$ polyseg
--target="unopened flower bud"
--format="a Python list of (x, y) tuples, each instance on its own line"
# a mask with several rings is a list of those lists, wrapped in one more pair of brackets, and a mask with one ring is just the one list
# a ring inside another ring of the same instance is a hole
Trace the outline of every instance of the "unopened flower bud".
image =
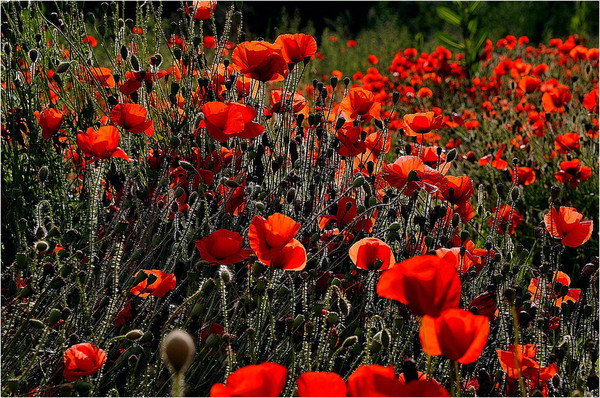
[(191, 361), (195, 351), (195, 345), (193, 339), (186, 331), (179, 329), (175, 329), (168, 334), (164, 339), (161, 345), (161, 357), (173, 373), (184, 373)]

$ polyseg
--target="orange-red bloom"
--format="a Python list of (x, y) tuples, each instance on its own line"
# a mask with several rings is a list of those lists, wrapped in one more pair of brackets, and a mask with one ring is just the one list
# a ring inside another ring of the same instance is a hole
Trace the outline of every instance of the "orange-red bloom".
[(284, 79), (288, 72), (286, 63), (281, 53), (281, 47), (264, 41), (248, 41), (239, 44), (232, 53), (232, 66), (238, 71), (245, 76), (262, 82), (271, 81), (279, 81)]
[(150, 138), (154, 133), (154, 128), (153, 121), (149, 120), (146, 120), (147, 116), (147, 110), (141, 105), (129, 103), (120, 103), (113, 108), (110, 114), (110, 118), (113, 123), (125, 129), (131, 133), (137, 134), (143, 132)]
[[(194, 20), (206, 20), (211, 18), (215, 11), (217, 5), (217, 1), (213, 0), (205, 1), (200, 1), (194, 0), (192, 3), (191, 9), (194, 14)], [(188, 14), (189, 16), (189, 10), (186, 10)]]
[(382, 271), (388, 269), (391, 265), (395, 264), (395, 259), (391, 249), (386, 243), (377, 238), (364, 238), (350, 247), (349, 252), (350, 260), (359, 268), (367, 270), (377, 270)]
[(502, 155), (507, 146), (506, 144), (503, 144), (497, 151), (492, 161), (492, 155), (490, 154), (483, 157), (479, 159), (478, 164), (482, 167), (491, 162), (492, 167), (497, 168), (495, 169), (503, 170), (507, 168), (508, 164), (506, 161), (501, 158)]
[[(518, 185), (524, 185), (526, 186), (532, 184), (536, 179), (536, 175), (534, 169), (528, 167), (524, 167), (520, 166), (517, 167), (518, 177)], [(514, 184), (515, 180), (515, 174), (512, 168), (509, 168), (509, 171), (512, 177)]]
[(417, 396), (430, 397), (449, 397), (450, 395), (438, 382), (432, 379), (428, 380), (423, 379), (413, 380), (407, 383), (402, 379), (396, 378), (393, 365), (386, 367), (379, 365), (362, 365), (348, 378), (347, 387), (349, 397), (382, 397), (386, 396), (393, 397), (413, 397)]
[[(568, 289), (563, 296), (562, 288), (559, 292), (554, 291), (554, 285), (553, 285), (552, 281), (548, 283), (546, 292), (551, 294), (554, 292), (554, 302), (555, 306), (560, 307), (562, 303), (566, 301), (577, 302), (581, 294), (581, 289)], [(539, 278), (532, 278), (529, 285), (528, 290), (532, 295), (532, 301), (538, 301), (540, 297), (542, 288), (538, 286)], [(563, 272), (557, 271), (554, 275), (553, 281), (557, 284), (560, 283), (561, 286), (569, 287), (571, 280), (569, 276)]]
[(253, 249), (259, 260), (268, 266), (290, 270), (302, 270), (306, 265), (307, 258), (305, 248), (298, 240), (294, 239), (300, 228), (300, 224), (295, 222), (294, 220), (280, 213), (275, 213), (266, 219), (257, 215), (253, 219), (249, 229), (248, 236), (251, 248)]
[(446, 260), (433, 255), (423, 255), (411, 258), (397, 264), (392, 268), (382, 273), (377, 286), (377, 292), (380, 296), (398, 301), (407, 305), (415, 315), (429, 315), (436, 318), (445, 310), (451, 308), (457, 308), (460, 300), (461, 284), (456, 268)]
[(468, 176), (446, 176), (447, 184), (444, 189), (441, 190), (441, 194), (443, 198), (453, 204), (459, 205), (463, 204), (469, 200), (474, 193), (474, 189), (472, 181)]
[(288, 370), (283, 366), (275, 363), (265, 362), (259, 365), (248, 365), (237, 370), (228, 376), (225, 384), (219, 383), (212, 386), (210, 393), (211, 397), (276, 397), (281, 395), (285, 386)]
[[(508, 227), (508, 233), (513, 234), (515, 230), (515, 227), (519, 225), (524, 221), (522, 217), (509, 205), (502, 204), (498, 210), (497, 229), (497, 233), (504, 234), (507, 230), (506, 228)], [(489, 221), (489, 225), (493, 227), (494, 221), (494, 217), (490, 217)], [(510, 226), (508, 224), (511, 214), (512, 211), (512, 218)], [(492, 212), (496, 212), (496, 208), (494, 207)]]
[[(166, 293), (175, 288), (176, 284), (176, 279), (175, 275), (158, 270), (141, 270), (148, 275), (148, 278), (141, 282), (130, 290), (130, 293), (139, 297), (146, 297), (150, 295), (157, 297), (163, 297)], [(152, 283), (148, 285), (149, 279)], [(137, 276), (138, 272), (134, 275)], [(154, 278), (154, 281), (150, 280)]]
[(327, 372), (305, 372), (299, 376), (296, 382), (297, 386), (297, 392), (299, 397), (347, 397), (347, 389), (346, 384), (342, 378), (337, 373)]
[(540, 85), (540, 80), (535, 77), (529, 76), (524, 76), (520, 79), (519, 84), (519, 88), (525, 92), (527, 93), (531, 93), (535, 91)]
[(369, 233), (371, 232), (375, 219), (373, 218), (367, 219), (363, 216), (357, 220), (357, 214), (356, 200), (347, 196), (339, 198), (337, 205), (337, 210), (335, 215), (327, 215), (319, 216), (319, 228), (322, 230), (326, 228), (330, 222), (336, 222), (338, 229), (344, 229), (347, 225), (353, 224), (352, 229), (356, 231), (361, 231), (363, 230)]
[(552, 237), (560, 240), (563, 245), (570, 247), (576, 247), (582, 245), (590, 239), (593, 229), (593, 222), (590, 220), (583, 221), (583, 215), (574, 208), (560, 206), (558, 213), (554, 207), (545, 216), (544, 220), (546, 228)]
[(39, 124), (42, 129), (42, 134), (44, 138), (48, 139), (58, 132), (63, 121), (64, 117), (64, 113), (57, 109), (51, 108), (48, 108), (41, 111), (43, 112), (35, 111), (34, 114)]
[(296, 34), (286, 34), (278, 36), (274, 44), (281, 46), (281, 53), (286, 63), (292, 63), (307, 62), (314, 57), (317, 50), (316, 40), (310, 35), (298, 33)]
[(96, 373), (106, 361), (106, 354), (103, 350), (90, 343), (81, 343), (72, 346), (65, 351), (64, 356), (64, 366), (63, 375), (68, 382), (74, 381), (81, 377), (88, 376)]
[(265, 130), (263, 125), (251, 121), (256, 117), (257, 113), (250, 105), (235, 103), (209, 102), (202, 107), (202, 111), (205, 117), (200, 123), (200, 127), (206, 127), (207, 132), (215, 139), (220, 142), (224, 142), (229, 138), (234, 137), (251, 139), (259, 135)]
[(478, 359), (485, 346), (489, 332), (489, 322), (488, 318), (484, 316), (474, 315), (471, 312), (460, 309), (447, 309), (439, 317), (435, 318), (424, 315), (420, 329), (420, 339), (424, 352), (431, 356), (440, 355), (463, 364), (467, 364), (473, 362)]
[(89, 71), (93, 78), (99, 82), (103, 87), (110, 88), (115, 88), (115, 81), (112, 73), (109, 68), (99, 67), (89, 67)]
[(578, 150), (580, 147), (580, 136), (574, 132), (570, 132), (563, 135), (557, 135), (555, 139), (555, 150), (560, 153), (567, 154), (572, 151)]
[[(293, 102), (290, 110), (295, 114), (302, 113), (307, 119), (309, 108), (308, 101), (301, 95), (297, 93), (294, 93), (293, 98)], [(271, 112), (276, 113), (282, 113), (286, 110), (283, 105), (284, 101), (282, 101), (282, 89), (270, 90), (270, 100)], [(289, 102), (292, 97), (292, 93), (286, 91), (286, 102)]]
[(496, 350), (499, 361), (508, 378), (506, 396), (515, 396), (516, 389), (518, 384), (519, 372), (523, 378), (529, 381), (529, 385), (530, 393), (533, 393), (538, 387), (542, 387), (542, 392), (547, 397), (547, 381), (551, 379), (559, 370), (555, 363), (545, 367), (541, 367), (539, 363), (535, 360), (537, 349), (532, 343), (525, 345), (509, 345), (508, 350)]
[(352, 123), (346, 123), (343, 127), (336, 132), (336, 136), (340, 143), (340, 147), (336, 150), (341, 156), (352, 157), (364, 153), (367, 149), (365, 141), (361, 140), (361, 128), (358, 126), (354, 127)]
[(112, 157), (116, 157), (124, 159), (128, 161), (130, 160), (126, 153), (121, 149), (118, 146), (120, 135), (118, 129), (113, 126), (104, 126), (95, 131), (93, 127), (89, 127), (86, 132), (79, 131), (77, 135), (77, 144), (85, 155), (93, 157), (92, 163), (99, 159), (106, 159)]
[(444, 124), (442, 114), (436, 117), (434, 112), (426, 112), (422, 113), (409, 114), (404, 115), (403, 119), (406, 127), (405, 130), (405, 135), (410, 136), (416, 136), (419, 134), (424, 134), (428, 133), (432, 130), (442, 128)]
[[(410, 196), (416, 191), (423, 189), (430, 193), (445, 189), (448, 183), (447, 178), (440, 172), (424, 164), (423, 160), (416, 156), (401, 156), (392, 164), (385, 166), (383, 170), (385, 180), (391, 185), (402, 191), (405, 196)], [(416, 174), (414, 180), (409, 181), (409, 174), (414, 170)]]
[(226, 229), (221, 229), (212, 233), (208, 236), (196, 242), (196, 246), (200, 253), (200, 255), (203, 260), (224, 265), (230, 265), (245, 260), (252, 253), (252, 249), (242, 249), (244, 239), (239, 233), (233, 232)]
[(340, 109), (344, 117), (348, 121), (352, 121), (360, 117), (366, 122), (370, 121), (373, 118), (380, 120), (381, 104), (375, 100), (375, 96), (372, 92), (360, 87), (354, 87), (356, 88), (351, 88), (340, 104)]
[(577, 188), (580, 181), (586, 181), (590, 178), (592, 170), (589, 166), (581, 166), (581, 163), (579, 159), (573, 159), (569, 161), (565, 161), (560, 163), (561, 170), (554, 174), (556, 179), (560, 182), (565, 183), (569, 183), (570, 188)]

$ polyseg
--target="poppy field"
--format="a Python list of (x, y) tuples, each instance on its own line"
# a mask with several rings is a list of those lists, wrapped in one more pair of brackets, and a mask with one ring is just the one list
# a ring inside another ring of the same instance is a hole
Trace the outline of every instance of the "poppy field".
[[(242, 2), (195, 1), (179, 4), (176, 17), (164, 18), (162, 3), (101, 3), (97, 13), (85, 12), (83, 3), (2, 2), (1, 51), (2, 266), (1, 271), (1, 396), (598, 396), (599, 392), (599, 206), (599, 49), (578, 33), (537, 43), (511, 35), (494, 40), (477, 24), (478, 1), (436, 4), (438, 15), (463, 33), (460, 37), (438, 32), (436, 44), (399, 47), (390, 55), (374, 51), (359, 61), (370, 66), (348, 70), (354, 56), (370, 45), (351, 38), (286, 31), (269, 40), (246, 35)], [(332, 67), (328, 57), (344, 58), (344, 71)]]

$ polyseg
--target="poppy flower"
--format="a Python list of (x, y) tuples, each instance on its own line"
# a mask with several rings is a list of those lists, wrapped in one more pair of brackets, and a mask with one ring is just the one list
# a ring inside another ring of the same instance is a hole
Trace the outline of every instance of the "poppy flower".
[(501, 158), (503, 153), (507, 146), (506, 144), (503, 144), (497, 151), (494, 157), (490, 154), (485, 156), (479, 159), (478, 164), (482, 167), (491, 162), (492, 167), (497, 169), (502, 170), (506, 169), (509, 163)]
[(317, 50), (316, 40), (310, 35), (299, 33), (295, 34), (289, 34), (279, 35), (275, 41), (275, 44), (281, 47), (281, 54), (286, 63), (292, 63), (307, 62), (313, 58)]
[(373, 218), (369, 219), (363, 218), (356, 220), (358, 213), (357, 214), (356, 200), (347, 196), (339, 198), (337, 205), (337, 210), (335, 215), (327, 215), (319, 216), (319, 228), (322, 230), (326, 228), (330, 222), (334, 222), (339, 229), (343, 229), (353, 223), (352, 229), (356, 231), (364, 231), (370, 234), (375, 220)]
[(346, 123), (343, 127), (336, 132), (336, 136), (340, 143), (340, 145), (337, 151), (341, 156), (352, 157), (363, 153), (367, 150), (365, 142), (361, 140), (361, 136), (362, 130), (359, 126), (355, 126), (351, 123)]
[[(507, 233), (506, 227), (508, 227), (508, 234), (514, 234), (515, 228), (519, 225), (524, 221), (522, 217), (509, 205), (501, 204), (498, 211), (497, 224), (497, 232), (501, 234)], [(489, 221), (489, 225), (493, 227), (494, 221), (494, 217), (490, 217)], [(510, 226), (508, 224), (511, 215), (512, 212), (512, 218)], [(496, 211), (495, 206), (492, 210), (495, 214)]]
[[(141, 270), (149, 276), (129, 291), (134, 295), (140, 297), (146, 297), (150, 295), (161, 298), (168, 292), (176, 287), (176, 279), (175, 275), (158, 270)], [(148, 281), (151, 277), (156, 279), (148, 286)], [(138, 275), (139, 272), (134, 275), (135, 278)]]
[(353, 372), (349, 377), (347, 382), (348, 396), (353, 397), (377, 397), (390, 396), (388, 397), (398, 396), (403, 384), (395, 377), (394, 369), (392, 365), (386, 367), (379, 365), (362, 365)]
[(111, 111), (110, 116), (110, 120), (115, 124), (134, 134), (144, 133), (150, 138), (154, 133), (154, 128), (153, 121), (149, 120), (146, 120), (147, 116), (147, 110), (141, 105), (129, 103), (119, 103)]
[(233, 52), (232, 57), (232, 66), (238, 71), (245, 76), (262, 82), (271, 81), (279, 81), (284, 79), (288, 72), (286, 62), (281, 54), (281, 47), (264, 41), (246, 41), (238, 45)]
[(531, 93), (537, 90), (537, 89), (540, 85), (540, 81), (538, 78), (530, 76), (523, 76), (520, 80), (518, 85), (521, 90), (527, 93)]
[(564, 106), (569, 103), (572, 97), (568, 87), (563, 85), (559, 85), (552, 88), (545, 92), (542, 97), (542, 103), (543, 107), (546, 112), (561, 112), (564, 110)]
[(348, 121), (353, 121), (360, 117), (363, 121), (368, 122), (374, 118), (381, 121), (380, 111), (381, 113), (381, 103), (377, 102), (373, 93), (372, 92), (360, 87), (355, 87), (350, 89), (340, 104), (340, 109), (344, 117)]
[(465, 248), (457, 247), (451, 248), (441, 248), (436, 250), (435, 253), (437, 257), (443, 258), (454, 265), (461, 275), (464, 275), (475, 263), (474, 257), (468, 250), (464, 250), (464, 253), (461, 257), (461, 251)]
[(386, 243), (377, 238), (364, 238), (354, 244), (349, 250), (349, 256), (353, 263), (359, 268), (367, 270), (378, 270), (382, 271), (388, 269), (391, 265), (395, 264), (395, 259), (391, 249)]
[(518, 385), (519, 372), (524, 379), (529, 381), (530, 393), (533, 393), (539, 386), (547, 391), (546, 382), (552, 378), (559, 370), (555, 363), (545, 367), (541, 367), (539, 363), (535, 360), (537, 349), (533, 344), (527, 344), (525, 345), (509, 345), (508, 350), (496, 350), (501, 367), (507, 373), (507, 396), (515, 396), (516, 389)]
[(544, 220), (546, 228), (552, 237), (560, 240), (563, 245), (570, 247), (577, 247), (585, 243), (590, 239), (593, 229), (593, 222), (590, 220), (583, 221), (583, 215), (574, 208), (561, 206), (558, 213), (554, 207), (545, 215)]
[(433, 379), (419, 378), (421, 379), (413, 380), (403, 385), (402, 390), (401, 388), (400, 396), (411, 397), (449, 397), (451, 396), (447, 390), (439, 384), (440, 383)]
[(436, 116), (435, 112), (425, 112), (423, 113), (417, 113), (404, 115), (403, 120), (406, 127), (405, 132), (405, 136), (416, 136), (419, 134), (425, 134), (430, 132), (433, 130), (442, 128), (444, 124), (442, 115)]
[(430, 88), (426, 87), (422, 87), (418, 90), (417, 95), (417, 97), (422, 98), (428, 98), (432, 96), (433, 94), (432, 90)]
[(80, 131), (77, 134), (77, 144), (84, 154), (93, 158), (92, 163), (99, 159), (106, 159), (112, 157), (116, 157), (124, 159), (128, 161), (130, 160), (126, 153), (117, 146), (120, 138), (119, 130), (113, 126), (104, 126), (95, 131), (93, 127), (89, 127), (86, 132)]
[(377, 57), (375, 55), (371, 54), (368, 57), (368, 62), (372, 65), (376, 65), (379, 61)]
[(490, 291), (486, 291), (474, 298), (468, 306), (468, 310), (472, 313), (476, 315), (480, 315), (485, 316), (491, 321), (495, 319), (497, 310), (498, 311), (496, 294)]
[(115, 88), (115, 81), (112, 73), (109, 68), (99, 67), (90, 67), (87, 69), (94, 79), (100, 83), (102, 87), (109, 88)]
[[(217, 1), (212, 0), (206, 1), (200, 1), (194, 0), (192, 3), (191, 10), (194, 15), (194, 20), (206, 20), (211, 18), (215, 11), (217, 5)], [(186, 11), (189, 16), (190, 10), (186, 7)]]
[(128, 321), (133, 318), (132, 309), (132, 300), (128, 300), (125, 304), (124, 308), (117, 314), (114, 325), (115, 328), (119, 327)]
[(106, 361), (106, 356), (105, 351), (90, 343), (81, 343), (72, 346), (67, 349), (64, 354), (64, 366), (63, 375), (67, 381), (72, 382), (82, 377), (91, 375), (97, 373), (102, 366)]
[(560, 164), (561, 170), (554, 174), (557, 180), (562, 183), (569, 183), (569, 186), (574, 189), (577, 188), (580, 181), (586, 181), (590, 178), (592, 170), (589, 166), (581, 166), (581, 163), (579, 159), (573, 159), (573, 160), (561, 162)]
[(453, 204), (459, 205), (466, 202), (471, 198), (474, 193), (474, 189), (472, 181), (468, 176), (446, 176), (447, 184), (443, 190), (441, 190), (441, 196), (446, 200)]
[(296, 381), (298, 397), (347, 397), (347, 389), (346, 384), (342, 378), (337, 373), (329, 372), (305, 372), (300, 375)]
[(407, 305), (414, 314), (419, 316), (426, 315), (437, 317), (446, 309), (457, 308), (460, 300), (461, 284), (458, 273), (454, 265), (444, 259), (431, 255), (422, 255), (413, 257), (395, 265), (390, 269), (383, 272), (377, 285), (377, 292), (379, 296), (395, 300)]
[(487, 317), (472, 314), (471, 312), (456, 308), (454, 309), (448, 309), (441, 313), (439, 317), (434, 318), (426, 315), (423, 317), (420, 329), (420, 339), (424, 352), (431, 356), (441, 355), (451, 360), (456, 361), (462, 364), (468, 364), (477, 360), (481, 354), (486, 343), (489, 332), (489, 321)]
[(84, 44), (89, 43), (91, 47), (96, 47), (98, 43), (96, 39), (92, 36), (90, 35), (88, 35), (82, 39), (82, 41)]
[[(570, 301), (573, 302), (577, 302), (581, 294), (581, 289), (568, 289), (564, 293), (562, 287), (558, 292), (554, 290), (554, 286), (566, 286), (567, 288), (570, 286), (571, 280), (569, 276), (563, 272), (557, 270), (554, 274), (552, 281), (549, 282), (547, 286), (547, 292), (554, 292), (554, 303), (556, 307), (561, 307), (562, 303)], [(539, 283), (539, 278), (532, 278), (529, 285), (528, 290), (532, 295), (532, 301), (538, 301), (541, 293), (541, 287), (538, 287)]]
[(388, 134), (387, 139), (381, 131), (376, 131), (368, 134), (365, 140), (364, 140), (366, 148), (375, 156), (377, 157), (383, 153), (388, 153), (391, 148), (391, 138)]
[(239, 234), (223, 228), (212, 233), (208, 236), (196, 242), (196, 246), (200, 253), (200, 256), (203, 260), (224, 265), (234, 264), (245, 260), (252, 253), (252, 249), (242, 249), (244, 238)]
[[(531, 185), (536, 179), (536, 175), (534, 169), (530, 168), (531, 167), (517, 166), (518, 181), (518, 185), (526, 185), (524, 186)], [(512, 168), (509, 168), (509, 171), (512, 177), (513, 183), (515, 183), (515, 174)]]
[(259, 260), (268, 266), (290, 270), (302, 270), (306, 265), (306, 251), (304, 247), (298, 240), (294, 239), (300, 228), (300, 224), (295, 222), (294, 220), (280, 213), (276, 213), (265, 219), (258, 215), (254, 217), (249, 228), (248, 237), (251, 247), (256, 254)]
[[(234, 188), (229, 187), (223, 184), (219, 184), (218, 190), (221, 195), (223, 199), (219, 202), (219, 206), (225, 203), (225, 207), (228, 213), (234, 215), (238, 215), (242, 213), (245, 208), (246, 198), (245, 193), (246, 183), (245, 179), (240, 183), (238, 187)], [(230, 179), (234, 181), (237, 179), (234, 177)]]
[(42, 134), (44, 138), (48, 139), (58, 132), (62, 123), (64, 119), (64, 113), (57, 109), (52, 108), (48, 108), (41, 111), (43, 112), (35, 111), (34, 114), (42, 130)]
[(201, 108), (205, 118), (200, 122), (200, 127), (205, 127), (208, 133), (215, 139), (220, 142), (225, 142), (229, 138), (234, 137), (251, 139), (259, 135), (265, 130), (263, 125), (251, 121), (256, 117), (257, 113), (250, 105), (236, 103), (208, 102)]
[(580, 147), (580, 136), (574, 132), (570, 132), (563, 135), (557, 135), (555, 139), (555, 150), (560, 153), (567, 154), (572, 151), (578, 150)]
[[(285, 111), (285, 107), (283, 105), (284, 102), (289, 102), (292, 97), (292, 93), (286, 91), (286, 101), (282, 101), (282, 92), (281, 88), (276, 90), (270, 90), (270, 100), (271, 112), (276, 113), (282, 113)], [(305, 118), (308, 118), (308, 113), (309, 109), (308, 102), (304, 96), (294, 92), (291, 110), (294, 114), (304, 114)]]
[(213, 385), (210, 392), (211, 397), (276, 397), (282, 394), (286, 381), (288, 370), (283, 366), (275, 363), (265, 362), (258, 365), (249, 365), (241, 368), (230, 374), (227, 379), (225, 384), (219, 383)]
[[(384, 178), (390, 185), (395, 187), (401, 191), (405, 196), (410, 196), (417, 190), (424, 189), (430, 194), (439, 190), (445, 189), (447, 185), (447, 178), (440, 172), (424, 164), (423, 160), (416, 156), (401, 156), (392, 164), (384, 166), (383, 173)], [(413, 170), (416, 174), (414, 180), (409, 181), (409, 176)]]
[(597, 87), (591, 91), (587, 94), (584, 97), (582, 102), (583, 106), (591, 112), (597, 114), (599, 109), (599, 91), (600, 91)]

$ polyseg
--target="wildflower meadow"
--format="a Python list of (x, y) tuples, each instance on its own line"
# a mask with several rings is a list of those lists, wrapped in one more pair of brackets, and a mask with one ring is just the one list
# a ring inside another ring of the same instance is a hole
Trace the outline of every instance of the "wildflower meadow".
[[(441, 23), (428, 34), (388, 27), (377, 36), (340, 34), (331, 29), (297, 28), (298, 24), (282, 17), (276, 30), (243, 2), (2, 2), (1, 45), (1, 395), (15, 396), (598, 396), (599, 392), (599, 113), (599, 40), (585, 32), (598, 18), (598, 6), (578, 1), (570, 35), (535, 40), (511, 34), (495, 37), (479, 16), (488, 5), (480, 2), (435, 2), (426, 7)], [(271, 2), (277, 10), (287, 3)]]

